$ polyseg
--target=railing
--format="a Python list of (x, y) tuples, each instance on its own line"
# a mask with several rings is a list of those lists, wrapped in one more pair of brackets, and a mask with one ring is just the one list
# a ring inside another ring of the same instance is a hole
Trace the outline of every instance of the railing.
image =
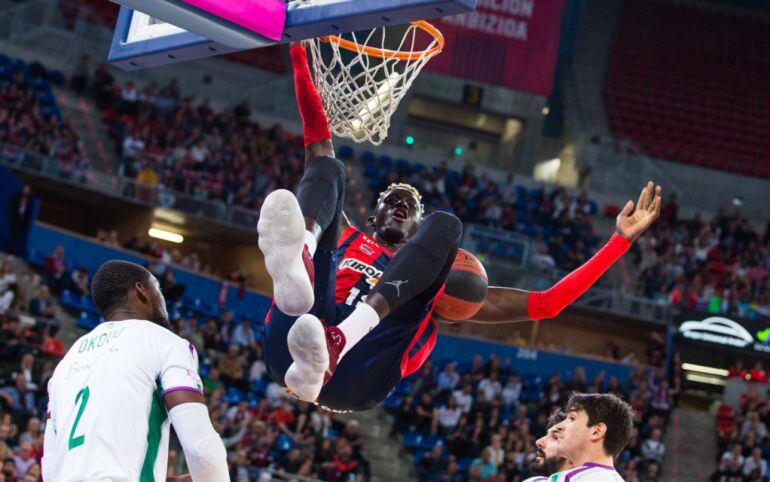
[[(87, 6), (66, 0), (32, 0), (0, 10), (0, 39), (6, 39), (15, 45), (22, 46), (33, 45), (40, 40), (39, 34), (53, 33), (68, 40), (50, 46), (52, 55), (57, 56), (66, 64), (74, 65), (82, 55), (88, 54), (95, 58), (105, 58), (111, 43), (111, 33), (106, 26), (99, 26), (95, 28), (90, 19), (94, 17), (94, 11)], [(71, 19), (64, 21), (61, 12), (62, 7), (73, 13)]]
[(0, 143), (0, 162), (12, 169), (24, 171), (30, 174), (47, 178), (79, 187), (152, 208), (157, 207), (175, 210), (211, 221), (249, 230), (255, 229), (258, 218), (258, 212), (240, 207), (227, 205), (224, 201), (205, 199), (167, 189), (162, 186), (151, 186), (118, 176), (91, 170), (86, 171), (70, 170), (64, 162), (50, 156), (20, 149)]
[(611, 289), (599, 287), (595, 287), (577, 301), (575, 305), (621, 315), (632, 316), (649, 322), (667, 325), (672, 320), (672, 308), (669, 301), (661, 302), (629, 294), (621, 289)]

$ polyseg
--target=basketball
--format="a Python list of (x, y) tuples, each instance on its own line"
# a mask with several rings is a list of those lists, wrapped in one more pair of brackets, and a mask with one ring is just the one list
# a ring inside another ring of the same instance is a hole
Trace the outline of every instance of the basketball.
[(488, 279), (486, 271), (482, 263), (471, 253), (461, 249), (457, 255), (448, 278), (445, 291), (439, 300), (435, 312), (439, 317), (453, 321), (461, 321), (469, 319), (479, 311), (486, 298), (488, 286)]

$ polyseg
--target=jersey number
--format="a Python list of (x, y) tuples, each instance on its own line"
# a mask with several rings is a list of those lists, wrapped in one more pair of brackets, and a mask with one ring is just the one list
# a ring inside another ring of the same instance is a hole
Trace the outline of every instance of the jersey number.
[(349, 306), (353, 306), (366, 301), (366, 295), (361, 296), (359, 301), (357, 300), (362, 291), (358, 288), (353, 287), (351, 290), (345, 302)]
[(90, 394), (90, 390), (88, 386), (86, 386), (77, 393), (75, 404), (80, 403), (76, 417), (69, 438), (68, 449), (71, 450), (82, 445), (83, 445), (85, 435), (75, 436), (76, 431), (82, 415), (88, 402)]

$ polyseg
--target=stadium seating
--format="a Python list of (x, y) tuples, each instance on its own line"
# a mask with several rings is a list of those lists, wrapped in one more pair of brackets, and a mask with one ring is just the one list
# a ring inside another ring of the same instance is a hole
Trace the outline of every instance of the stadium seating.
[(618, 30), (618, 35), (604, 87), (604, 95), (611, 128), (617, 136), (630, 139), (650, 156), (747, 175), (770, 176), (770, 91), (766, 85), (770, 72), (770, 24), (766, 18), (727, 13), (704, 6), (656, 0), (640, 2), (626, 2)]
[[(454, 388), (441, 385), (440, 373), (447, 364), (446, 360), (433, 360), (433, 368), (422, 370), (403, 381), (385, 403), (384, 408), (394, 416), (394, 432), (401, 432), (401, 442), (405, 450), (411, 454), (419, 481), (446, 480), (440, 478), (446, 473), (450, 457), (457, 461), (461, 475), (475, 481), (469, 471), (495, 434), (501, 434), (503, 448), (506, 454), (504, 462), (496, 465), (498, 480), (522, 480), (532, 475), (524, 461), (535, 439), (540, 437), (545, 428), (542, 424), (545, 416), (565, 402), (571, 391), (609, 390), (600, 381), (591, 386), (583, 377), (582, 370), (576, 367), (573, 373), (566, 373), (561, 376), (545, 372), (524, 373), (515, 378), (516, 373), (509, 366), (501, 366), (498, 359), (494, 357), (484, 361), (478, 355), (475, 360), (467, 359), (454, 363), (459, 377)], [(638, 455), (643, 433), (645, 437), (655, 428), (664, 429), (663, 413), (650, 408), (650, 395), (661, 381), (650, 371), (647, 375), (639, 377), (640, 371), (615, 391), (628, 397), (632, 406), (646, 414), (642, 422), (637, 425), (640, 436), (617, 460), (621, 474), (632, 477), (633, 471), (651, 464)], [(446, 427), (436, 423), (449, 398), (463, 397), (459, 393), (466, 385), (470, 385), (472, 401), (470, 410), (462, 414), (462, 420), (455, 425)], [(420, 414), (419, 409), (425, 402), (433, 413), (433, 422)], [(513, 398), (500, 392), (518, 383), (519, 388)], [(500, 372), (499, 386), (489, 380), (491, 372)], [(431, 460), (432, 451), (438, 446), (441, 452), (441, 460)], [(552, 385), (558, 387), (558, 397), (554, 399), (551, 390)], [(474, 432), (478, 420), (483, 421), (481, 432)], [(487, 400), (486, 391), (491, 388), (495, 396)], [(403, 404), (407, 397), (411, 397), (412, 405)], [(494, 419), (492, 412), (500, 410), (499, 418)], [(623, 480), (642, 480), (627, 477)], [(507, 457), (513, 453), (521, 457)]]

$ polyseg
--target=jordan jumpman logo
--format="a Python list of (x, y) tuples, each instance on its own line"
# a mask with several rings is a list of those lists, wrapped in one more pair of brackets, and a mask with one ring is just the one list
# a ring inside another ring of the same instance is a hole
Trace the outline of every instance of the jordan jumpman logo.
[(400, 297), (400, 286), (408, 283), (408, 280), (398, 280), (396, 281), (387, 282), (384, 284), (392, 285), (396, 288), (397, 292), (397, 297)]

